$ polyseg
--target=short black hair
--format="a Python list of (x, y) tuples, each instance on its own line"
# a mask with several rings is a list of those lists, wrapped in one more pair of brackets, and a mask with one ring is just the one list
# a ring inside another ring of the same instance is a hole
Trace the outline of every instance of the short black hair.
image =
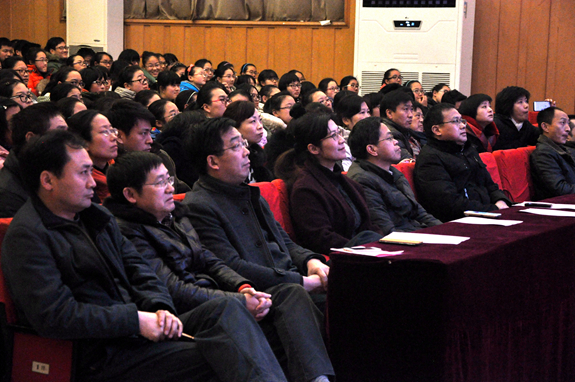
[(74, 89), (80, 90), (78, 87), (70, 83), (63, 82), (63, 83), (58, 84), (51, 90), (50, 95), (50, 101), (55, 102), (57, 102), (62, 99), (68, 97), (68, 93)]
[(105, 58), (105, 56), (108, 56), (112, 62), (114, 61), (112, 55), (106, 52), (96, 52), (95, 56), (94, 54), (90, 62), (91, 67), (92, 66), (95, 66), (100, 65), (101, 60)]
[(279, 78), (277, 74), (274, 70), (268, 69), (263, 69), (259, 74), (257, 80), (260, 85), (267, 80), (274, 80), (278, 81), (280, 79)]
[[(468, 97), (463, 94), (457, 90), (456, 89), (445, 92), (441, 100), (442, 103), (449, 103), (454, 105), (458, 102), (461, 101), (465, 101)], [(489, 100), (491, 103), (491, 98)]]
[(71, 72), (79, 72), (73, 68), (68, 66), (61, 66), (56, 72), (51, 74), (49, 83), (46, 86), (42, 94), (43, 95), (51, 92), (54, 87), (60, 83), (64, 83), (68, 77)]
[(171, 71), (163, 71), (158, 74), (157, 78), (157, 82), (158, 90), (160, 91), (168, 86), (179, 86), (181, 82), (182, 81), (180, 76), (178, 76), (175, 72)]
[(17, 63), (21, 61), (25, 63), (26, 65), (26, 61), (20, 56), (9, 56), (11, 57), (7, 57), (2, 63), (2, 69), (12, 69)]
[(175, 54), (171, 53), (165, 53), (164, 55), (164, 59), (165, 59), (168, 66), (179, 62), (178, 58)]
[(142, 64), (144, 67), (151, 57), (154, 57), (158, 59), (159, 61), (159, 56), (161, 56), (157, 53), (156, 53), (149, 51), (144, 51), (141, 56), (142, 62)]
[(148, 106), (148, 110), (154, 115), (155, 119), (161, 121), (165, 122), (164, 117), (166, 106), (170, 101), (165, 99), (161, 99), (155, 101)]
[(61, 177), (65, 166), (70, 160), (67, 148), (78, 150), (84, 148), (84, 141), (78, 136), (65, 130), (52, 131), (40, 136), (34, 136), (30, 140), (24, 147), (18, 156), (19, 160), (20, 172), (24, 185), (30, 193), (37, 193), (40, 186), (40, 176), (43, 171), (48, 171), (52, 173), (57, 177)]
[(227, 93), (223, 85), (219, 83), (214, 81), (210, 81), (203, 86), (198, 93), (196, 100), (196, 105), (197, 109), (202, 109), (204, 104), (211, 105), (211, 99), (213, 90), (218, 89), (218, 88), (225, 91), (227, 95)]
[(396, 112), (398, 106), (402, 104), (406, 104), (411, 101), (412, 105), (414, 101), (413, 94), (410, 90), (411, 95), (403, 90), (399, 89), (386, 94), (385, 94), (380, 103), (380, 113), (385, 116), (387, 115), (386, 111), (389, 110)]
[(264, 112), (272, 115), (273, 111), (279, 111), (281, 107), (281, 105), (284, 99), (288, 96), (293, 98), (290, 93), (286, 90), (287, 91), (282, 91), (278, 93), (277, 93), (270, 98), (268, 100), (265, 104), (264, 107)]
[(495, 106), (495, 112), (498, 114), (509, 117), (512, 115), (514, 105), (520, 98), (525, 97), (529, 102), (530, 95), (529, 91), (521, 87), (513, 86), (508, 86), (503, 89), (496, 95)]
[(237, 101), (231, 103), (226, 109), (223, 115), (223, 117), (229, 118), (235, 121), (235, 126), (239, 128), (242, 122), (250, 118), (254, 115), (255, 110), (255, 106), (253, 102), (247, 101)]
[(300, 83), (300, 80), (298, 76), (294, 73), (288, 72), (283, 75), (280, 79), (278, 84), (278, 88), (282, 91), (287, 90), (287, 88), (290, 84), (295, 82)]
[(343, 124), (343, 118), (350, 118), (350, 119), (361, 111), (361, 105), (365, 102), (363, 98), (358, 95), (354, 93), (355, 94), (345, 96), (341, 99), (339, 101), (335, 110), (340, 122)]
[(120, 61), (124, 61), (131, 65), (134, 62), (138, 62), (138, 64), (140, 60), (140, 56), (138, 52), (132, 49), (126, 49), (122, 51), (118, 57), (119, 62)]
[(149, 173), (163, 164), (162, 160), (158, 155), (148, 152), (135, 151), (124, 154), (115, 159), (114, 164), (110, 165), (106, 174), (108, 189), (112, 198), (118, 202), (129, 204), (122, 193), (125, 187), (133, 187), (139, 194), (141, 191)]
[(44, 48), (44, 50), (49, 52), (51, 50), (56, 49), (56, 46), (60, 44), (65, 42), (65, 40), (63, 38), (59, 37), (51, 37), (47, 42)]
[(12, 129), (13, 149), (17, 155), (19, 151), (26, 143), (26, 133), (31, 132), (35, 135), (42, 135), (46, 133), (50, 127), (50, 119), (62, 115), (55, 103), (51, 102), (41, 102), (43, 103), (34, 104), (29, 106), (13, 116), (11, 121)]
[(269, 99), (271, 92), (275, 89), (279, 89), (277, 86), (273, 85), (266, 85), (262, 87), (259, 92), (260, 97), (262, 97), (263, 99), (264, 96), (268, 98)]
[(251, 85), (256, 83), (255, 79), (250, 75), (246, 74), (244, 74), (237, 77), (235, 84), (236, 87), (241, 85), (245, 85), (246, 84)]
[(325, 93), (326, 93), (330, 82), (334, 82), (339, 86), (336, 80), (332, 78), (325, 78), (321, 80), (318, 85), (318, 89), (319, 89)]
[(108, 76), (107, 73), (107, 69), (103, 67), (97, 66), (92, 67), (88, 67), (81, 70), (80, 74), (84, 83), (84, 89), (90, 92), (91, 85), (95, 82), (99, 80), (106, 80)]
[(375, 108), (379, 108), (380, 106), (381, 101), (384, 95), (381, 93), (377, 92), (375, 93), (371, 93), (363, 95), (363, 98), (370, 111), (370, 114), (374, 115), (373, 114), (373, 109)]
[(148, 90), (143, 90), (137, 93), (134, 98), (134, 101), (139, 103), (146, 107), (147, 107), (150, 100), (154, 95), (158, 95), (159, 96), (158, 92), (154, 90), (146, 89)]
[(76, 55), (80, 55), (81, 56), (85, 59), (87, 57), (93, 58), (96, 54), (96, 53), (92, 48), (88, 47), (81, 47), (76, 53)]
[(449, 85), (445, 83), (439, 83), (432, 88), (431, 93), (435, 92), (439, 92), (444, 87), (449, 87)]
[(102, 114), (96, 110), (85, 110), (75, 114), (67, 119), (68, 129), (72, 132), (78, 134), (84, 141), (88, 142), (92, 142), (92, 127), (91, 123), (96, 116)]
[(5, 46), (12, 47), (13, 49), (13, 45), (12, 41), (7, 38), (4, 37), (0, 37), (0, 47)]
[(0, 80), (0, 96), (8, 98), (12, 98), (13, 89), (19, 84), (23, 84), (23, 82), (19, 80), (12, 78), (7, 78), (9, 79), (4, 79)]
[(429, 137), (433, 137), (432, 127), (435, 125), (439, 125), (443, 122), (444, 114), (443, 116), (444, 111), (455, 109), (454, 105), (447, 103), (438, 103), (431, 108), (426, 115), (423, 122), (424, 130), (425, 134)]
[[(462, 102), (458, 110), (462, 116), (464, 115), (476, 119), (477, 114), (477, 110), (482, 103), (486, 101), (491, 102), (492, 98), (488, 95), (480, 93), (479, 94), (475, 94), (462, 101)], [(449, 102), (444, 102), (445, 94), (442, 99), (442, 103), (451, 103)]]
[(83, 104), (82, 101), (78, 100), (77, 98), (71, 97), (67, 97), (59, 100), (56, 104), (62, 115), (66, 120), (72, 116), (73, 114), (74, 109), (77, 103), (79, 103)]
[(251, 96), (249, 91), (244, 88), (238, 88), (228, 94), (228, 98), (230, 98), (230, 99), (236, 96), (236, 95), (240, 95), (245, 97), (249, 100), (251, 100)]
[(139, 120), (144, 120), (149, 122), (151, 127), (155, 125), (155, 117), (146, 107), (134, 101), (126, 99), (120, 99), (115, 101), (109, 111), (107, 112), (107, 116), (112, 126), (123, 132), (127, 136), (129, 136), (132, 129), (137, 125)]
[(204, 67), (206, 63), (210, 63), (208, 64), (212, 65), (212, 62), (210, 60), (203, 58), (205, 59), (200, 59), (195, 62), (194, 65), (202, 68)]
[(235, 127), (235, 123), (232, 119), (221, 117), (209, 119), (205, 122), (196, 126), (191, 129), (185, 144), (186, 150), (189, 155), (193, 167), (199, 174), (207, 174), (207, 157), (210, 155), (222, 155), (224, 143), (222, 137), (226, 133), (233, 127)]
[(537, 122), (541, 133), (543, 133), (542, 124), (543, 123), (547, 123), (545, 124), (551, 125), (555, 115), (555, 110), (564, 111), (559, 108), (555, 107), (552, 106), (540, 111), (537, 115)]
[(366, 147), (369, 144), (377, 145), (380, 138), (380, 127), (383, 119), (379, 117), (369, 117), (356, 123), (348, 138), (348, 143), (352, 155), (357, 159), (367, 159), (369, 156)]
[(180, 92), (176, 98), (175, 103), (178, 108), (180, 112), (182, 112), (190, 110), (191, 105), (195, 104), (196, 100), (195, 101), (194, 94), (197, 97), (198, 92), (197, 92), (193, 90), (183, 90), (185, 91), (180, 91)]
[[(143, 70), (140, 66), (134, 65), (128, 65), (121, 71), (117, 80), (114, 85), (114, 88), (119, 87), (124, 87), (125, 83), (131, 83), (132, 79), (136, 72), (140, 71), (144, 71)], [(116, 62), (113, 63), (116, 64)]]

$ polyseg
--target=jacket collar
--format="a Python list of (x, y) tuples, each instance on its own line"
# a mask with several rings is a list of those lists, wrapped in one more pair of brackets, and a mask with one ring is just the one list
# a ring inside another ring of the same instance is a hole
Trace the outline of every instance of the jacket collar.
[[(105, 198), (104, 205), (115, 217), (128, 221), (146, 225), (156, 225), (160, 224), (154, 215), (130, 203), (120, 202), (112, 197)], [(188, 212), (188, 208), (180, 202), (175, 202), (175, 208), (172, 212), (172, 215), (177, 218), (184, 215)]]
[(251, 187), (244, 183), (237, 185), (232, 185), (219, 180), (207, 174), (203, 174), (199, 176), (198, 184), (211, 192), (220, 194), (224, 194), (228, 196), (242, 199), (251, 197), (254, 192), (257, 192), (259, 198), (259, 187)]
[(391, 173), (372, 163), (366, 160), (358, 160), (357, 162), (362, 169), (366, 171), (371, 172), (380, 177), (388, 183), (393, 185), (395, 178), (395, 173), (393, 167), (390, 168)]
[(566, 150), (564, 146), (556, 143), (552, 140), (543, 134), (541, 134), (538, 139), (538, 143), (544, 144), (550, 147), (551, 148), (560, 155), (570, 155)]
[[(82, 223), (98, 232), (105, 228), (105, 227), (109, 222), (112, 216), (107, 213), (100, 207), (92, 203), (91, 206), (78, 213), (77, 216)], [(67, 225), (74, 224), (74, 222), (60, 217), (54, 214), (42, 201), (35, 193), (30, 198), (31, 202), (41, 219), (45, 227), (49, 229), (52, 229)]]
[(387, 118), (383, 118), (383, 122), (386, 126), (390, 126), (394, 128), (408, 138), (412, 135), (411, 134), (412, 130), (399, 125), (392, 120)]
[(439, 140), (432, 136), (428, 138), (428, 144), (433, 147), (441, 151), (449, 153), (459, 153), (463, 152), (465, 148), (469, 147), (469, 140), (462, 146), (452, 141), (447, 141)]

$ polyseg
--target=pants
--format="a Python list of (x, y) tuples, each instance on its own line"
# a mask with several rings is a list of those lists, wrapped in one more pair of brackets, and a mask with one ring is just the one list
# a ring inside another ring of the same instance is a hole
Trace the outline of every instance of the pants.
[(88, 354), (82, 354), (79, 369), (81, 381), (220, 381), (224, 382), (241, 381), (287, 381), (282, 369), (261, 330), (240, 300), (231, 297), (214, 299), (180, 316), (185, 332), (195, 337), (195, 341), (178, 340), (155, 343), (140, 337), (115, 339), (106, 341), (92, 349)]
[(322, 336), (323, 330), (323, 315), (317, 308), (307, 292), (298, 284), (279, 284), (264, 291), (272, 295), (272, 307), (266, 317), (259, 323), (271, 346), (283, 367), (290, 381), (299, 382), (307, 382), (321, 375), (335, 376)]

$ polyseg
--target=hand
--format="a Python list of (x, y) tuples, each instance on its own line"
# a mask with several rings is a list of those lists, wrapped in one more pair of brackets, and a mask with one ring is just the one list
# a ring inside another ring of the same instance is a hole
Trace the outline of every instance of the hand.
[(500, 200), (495, 203), (495, 204), (498, 208), (498, 209), (502, 210), (500, 209), (506, 209), (510, 207), (502, 200)]
[(552, 107), (556, 107), (556, 101), (555, 101), (552, 99), (549, 98), (544, 100), (545, 101), (550, 102), (550, 106)]
[(411, 158), (407, 158), (403, 160), (398, 163), (415, 163), (415, 159)]
[(272, 304), (271, 295), (266, 293), (256, 291), (252, 288), (244, 288), (240, 293), (244, 294), (246, 301), (246, 307), (252, 315), (256, 321), (259, 321), (265, 317), (269, 313), (269, 309)]
[(303, 279), (303, 286), (305, 290), (311, 293), (316, 292), (320, 292), (324, 291), (321, 281), (320, 277), (317, 275), (314, 275), (310, 276), (304, 276)]
[(167, 339), (180, 338), (183, 328), (182, 322), (176, 316), (165, 310), (160, 310), (154, 313), (148, 312), (138, 311), (138, 315), (140, 328), (140, 334), (144, 337), (152, 341), (157, 342)]
[(317, 259), (312, 259), (307, 262), (308, 276), (317, 275), (319, 276), (324, 290), (327, 291), (328, 278), (330, 267)]

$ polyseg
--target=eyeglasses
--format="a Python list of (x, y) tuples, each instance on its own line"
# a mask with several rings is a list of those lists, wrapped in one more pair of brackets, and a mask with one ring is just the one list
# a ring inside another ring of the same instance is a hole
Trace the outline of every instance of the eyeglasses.
[(24, 75), (32, 73), (32, 70), (24, 69), (15, 69), (16, 72), (21, 75)]
[(455, 118), (452, 120), (439, 123), (439, 125), (444, 124), (454, 124), (458, 125), (463, 124), (465, 127), (468, 124), (466, 120), (461, 118)]
[(296, 104), (290, 104), (292, 105), (283, 106), (285, 107), (280, 107), (279, 110), (285, 110), (283, 109), (291, 110), (294, 106)]
[(231, 102), (229, 98), (226, 96), (221, 96), (218, 98), (210, 101), (213, 103), (214, 102), (218, 102), (218, 101), (225, 105), (230, 103)]
[(208, 73), (212, 73), (214, 72), (212, 68), (204, 68), (204, 71)]
[(154, 183), (148, 184), (144, 184), (144, 186), (149, 185), (149, 186), (153, 186), (159, 188), (166, 188), (168, 185), (173, 186), (175, 181), (175, 177), (174, 176), (170, 176), (170, 177), (160, 180)]
[(392, 136), (378, 140), (377, 144), (378, 143), (383, 141), (387, 141), (392, 142), (396, 139)]
[(67, 82), (75, 86), (82, 88), (86, 85), (85, 84), (83, 81), (74, 80)]
[(326, 98), (322, 98), (317, 101), (318, 102), (322, 104), (322, 105), (326, 105), (330, 104), (330, 106), (332, 102), (330, 98), (328, 97)]
[(40, 59), (33, 60), (36, 62), (48, 62), (48, 59), (44, 58)]
[(71, 63), (74, 65), (80, 65), (85, 67), (87, 66), (87, 62), (85, 61), (78, 61)]
[(111, 135), (117, 136), (118, 134), (118, 129), (114, 128), (110, 128), (99, 132), (100, 135), (101, 133), (104, 137), (108, 137)]
[(403, 76), (399, 75), (395, 75), (390, 77), (389, 76), (388, 80), (395, 80), (399, 79), (402, 80), (403, 78)]
[(337, 142), (339, 137), (342, 137), (342, 132), (339, 130), (337, 130), (337, 131), (321, 139), (321, 140), (325, 140), (330, 138)]
[(232, 74), (227, 74), (229, 75), (223, 75), (222, 78), (233, 79), (235, 80), (236, 79), (236, 75)]
[(139, 82), (144, 85), (148, 83), (148, 79), (144, 77), (145, 78), (141, 78), (130, 81), (131, 82)]
[(146, 64), (145, 67), (148, 68), (159, 68), (161, 67), (160, 63), (155, 63), (157, 64)]
[(108, 65), (112, 63), (112, 61), (105, 60), (101, 60), (100, 62), (99, 60), (99, 64), (104, 65)]
[(30, 92), (23, 94), (17, 94), (9, 98), (13, 99), (20, 98), (18, 99), (22, 102), (27, 102), (32, 100), (33, 98), (32, 93)]
[(160, 61), (160, 66), (165, 68), (167, 66), (167, 62), (163, 61), (161, 63)]
[(334, 86), (336, 87), (332, 87), (325, 89), (328, 91), (332, 91), (336, 92), (336, 93), (340, 91), (340, 90), (339, 86)]
[(92, 82), (93, 84), (97, 84), (98, 86), (107, 85), (108, 81), (106, 80), (97, 80)]
[(58, 50), (63, 51), (69, 50), (69, 47), (67, 46), (60, 46), (55, 48)]
[(295, 84), (290, 84), (287, 86), (295, 89), (301, 88), (301, 84), (299, 83)]
[(223, 149), (223, 151), (230, 150), (237, 152), (244, 148), (248, 148), (249, 145), (247, 140), (243, 139), (242, 140), (233, 145), (233, 146)]
[(416, 94), (423, 94), (424, 92), (424, 90), (422, 89), (418, 89), (418, 88), (416, 89), (412, 89), (412, 92)]
[(349, 85), (345, 85), (344, 88), (346, 87), (351, 88), (358, 89), (362, 89), (360, 88), (362, 87), (357, 84), (347, 84)]

